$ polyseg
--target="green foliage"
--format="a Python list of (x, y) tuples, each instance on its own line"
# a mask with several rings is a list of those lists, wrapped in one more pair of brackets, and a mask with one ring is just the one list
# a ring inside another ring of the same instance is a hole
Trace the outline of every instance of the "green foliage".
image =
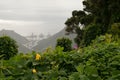
[(63, 38), (65, 37), (57, 39), (57, 42), (56, 47), (58, 47), (59, 46), (65, 48), (62, 50), (66, 52), (67, 51), (71, 51), (72, 47), (71, 48), (72, 42), (69, 38)]
[[(68, 52), (63, 52), (63, 48), (59, 47), (58, 47), (54, 50), (53, 50), (49, 48), (49, 50), (47, 49), (42, 53), (23, 54), (19, 54), (12, 58), (8, 60), (0, 60), (0, 79), (3, 80), (45, 80), (119, 80), (120, 74), (120, 45), (118, 41), (114, 41), (114, 39), (112, 39), (112, 36), (108, 34), (104, 35), (106, 36), (101, 36), (96, 38), (89, 46), (72, 51)], [(41, 56), (37, 56), (40, 58), (36, 60), (36, 55), (36, 54)], [(35, 70), (34, 72), (32, 71)]]
[(18, 53), (18, 47), (16, 43), (16, 41), (11, 38), (7, 36), (3, 36), (1, 37), (0, 38), (0, 58), (2, 59), (6, 59), (6, 60), (15, 55)]
[(120, 23), (114, 23), (111, 27), (110, 32), (114, 35), (118, 35), (120, 38)]
[[(83, 4), (84, 8), (83, 10), (78, 10), (78, 11), (76, 10), (72, 12), (72, 17), (68, 18), (65, 23), (66, 27), (67, 25), (66, 31), (69, 33), (76, 33), (77, 35), (75, 39), (75, 42), (80, 46), (81, 46), (80, 44), (84, 45), (85, 46), (91, 43), (92, 40), (96, 38), (96, 36), (103, 35), (105, 34), (111, 29), (113, 29), (113, 26), (117, 25), (119, 25), (115, 23), (120, 23), (120, 1), (118, 0), (112, 1), (114, 0), (83, 0)], [(114, 27), (116, 31), (113, 32), (119, 31), (117, 29), (117, 28), (118, 27)], [(114, 25), (113, 25), (111, 24), (115, 24)], [(112, 26), (112, 28), (110, 27)], [(82, 27), (84, 28), (81, 28)]]
[(87, 27), (84, 32), (83, 41), (83, 43), (82, 44), (86, 46), (90, 44), (92, 41), (93, 40), (97, 37), (96, 36), (100, 35), (101, 34), (101, 30), (98, 28), (102, 25), (98, 24), (92, 24), (88, 26)]

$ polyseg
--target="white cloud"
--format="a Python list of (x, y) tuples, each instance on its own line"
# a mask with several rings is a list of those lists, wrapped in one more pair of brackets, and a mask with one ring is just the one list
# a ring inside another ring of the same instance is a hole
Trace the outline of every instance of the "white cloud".
[[(47, 33), (53, 34), (57, 32), (63, 28), (64, 27), (60, 27), (55, 24), (51, 23), (46, 23), (38, 21), (20, 21), (16, 20), (18, 21), (14, 20), (16, 21), (12, 20), (0, 20), (0, 29), (12, 30), (16, 30), (14, 31), (22, 35), (26, 36), (32, 34), (30, 33), (41, 34), (39, 33), (49, 34)], [(52, 27), (55, 26), (57, 27)]]
[(78, 9), (76, 10), (82, 9), (82, 0), (0, 0), (0, 29), (4, 29), (2, 28), (8, 29), (12, 29), (20, 33), (21, 34), (25, 35), (31, 32), (39, 33), (43, 32), (42, 33), (48, 34), (46, 33), (51, 33), (51, 34), (55, 33), (59, 31), (65, 26), (64, 23), (67, 19), (67, 18), (71, 16), (71, 13), (72, 11)]

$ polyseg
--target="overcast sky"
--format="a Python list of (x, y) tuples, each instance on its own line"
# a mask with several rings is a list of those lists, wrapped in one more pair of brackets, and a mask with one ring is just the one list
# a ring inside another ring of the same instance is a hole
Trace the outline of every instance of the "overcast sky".
[(78, 10), (82, 9), (82, 0), (0, 0), (0, 30), (5, 29), (9, 30), (13, 30), (18, 33), (25, 36), (29, 35), (33, 33), (38, 34), (42, 33), (45, 34), (53, 34), (59, 31), (65, 27), (65, 25), (64, 24), (67, 19), (67, 18), (71, 17), (71, 14), (73, 10)]

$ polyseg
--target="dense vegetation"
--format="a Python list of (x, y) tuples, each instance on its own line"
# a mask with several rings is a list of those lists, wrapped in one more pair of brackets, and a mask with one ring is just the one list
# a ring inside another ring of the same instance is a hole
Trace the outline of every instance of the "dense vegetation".
[(72, 49), (72, 41), (68, 38), (63, 38), (65, 37), (61, 38), (58, 38), (57, 41), (56, 47), (61, 46), (59, 47), (63, 47), (63, 51), (65, 52), (73, 50)]
[(18, 53), (18, 47), (16, 41), (8, 36), (4, 36), (0, 37), (0, 59), (6, 59), (6, 60), (10, 58), (11, 57), (12, 57)]
[(63, 48), (62, 47), (58, 47), (54, 50), (53, 50), (49, 48), (45, 51), (41, 53), (35, 53), (35, 52), (31, 54), (20, 54), (14, 57), (13, 57), (9, 60), (0, 60), (0, 76), (1, 80), (119, 80), (120, 76), (120, 41), (119, 39), (115, 40), (113, 38), (111, 35), (106, 34), (105, 36), (101, 36), (99, 37), (90, 44), (90, 46), (78, 49), (73, 51), (67, 52), (63, 52)]
[[(75, 39), (75, 41), (78, 45), (82, 47), (82, 46), (86, 46), (90, 44), (96, 37), (96, 36), (103, 35), (106, 33), (110, 33), (110, 30), (113, 24), (120, 24), (120, 0), (85, 0), (83, 1), (84, 9), (82, 10), (77, 10), (79, 11), (76, 10), (72, 12), (72, 17), (69, 18), (65, 23), (67, 27), (66, 30), (69, 33), (76, 33), (77, 35)], [(120, 28), (118, 29), (119, 31), (120, 29)]]
[[(66, 30), (70, 33), (76, 33), (77, 35), (75, 39), (75, 40), (79, 47), (77, 49), (68, 51), (71, 49), (71, 41), (68, 40), (70, 39), (61, 38), (63, 39), (58, 39), (58, 41), (56, 49), (47, 48), (44, 52), (42, 52), (36, 53), (36, 52), (25, 54), (17, 54), (16, 56), (12, 57), (8, 60), (4, 60), (4, 59), (0, 60), (0, 79), (3, 80), (119, 80), (120, 78), (120, 5), (119, 7), (120, 1), (118, 0), (83, 0), (83, 5), (85, 6), (83, 11), (73, 11), (72, 13), (72, 17), (67, 20), (65, 24), (67, 25), (67, 26)], [(4, 50), (7, 47), (9, 47), (6, 49), (12, 50), (10, 46), (6, 45), (4, 47), (1, 41), (0, 42), (0, 46), (5, 48), (1, 48), (0, 51), (2, 51), (2, 50), (6, 51), (4, 52), (6, 55), (10, 55), (6, 53), (5, 52), (9, 52), (8, 50)], [(2, 41), (6, 41), (8, 39), (6, 39)], [(83, 28), (80, 27), (81, 24)]]

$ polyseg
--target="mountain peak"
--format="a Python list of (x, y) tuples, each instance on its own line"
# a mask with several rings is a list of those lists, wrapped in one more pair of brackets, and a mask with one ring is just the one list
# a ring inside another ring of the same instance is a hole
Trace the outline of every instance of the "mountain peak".
[[(62, 30), (52, 36), (50, 36), (50, 37), (39, 41), (38, 43), (39, 44), (34, 47), (33, 46), (33, 50), (38, 51), (42, 51), (48, 47), (51, 46), (53, 48), (55, 48), (56, 43), (57, 39), (63, 37), (67, 37), (71, 39), (73, 42), (73, 39), (74, 39), (76, 35), (74, 34), (69, 35), (65, 35), (66, 33), (65, 28), (62, 29)], [(73, 43), (73, 44), (74, 44), (75, 43)]]
[(29, 41), (24, 37), (17, 33), (13, 30), (8, 30), (2, 29), (0, 32), (0, 36), (6, 36), (4, 35), (9, 36), (14, 39), (17, 43), (19, 47), (19, 52), (29, 52), (30, 50), (25, 47), (24, 44), (28, 43)]
[(14, 39), (19, 43), (23, 44), (29, 41), (24, 37), (17, 33), (13, 30), (9, 30), (3, 29), (0, 31), (0, 36), (4, 36), (5, 35), (9, 36)]

